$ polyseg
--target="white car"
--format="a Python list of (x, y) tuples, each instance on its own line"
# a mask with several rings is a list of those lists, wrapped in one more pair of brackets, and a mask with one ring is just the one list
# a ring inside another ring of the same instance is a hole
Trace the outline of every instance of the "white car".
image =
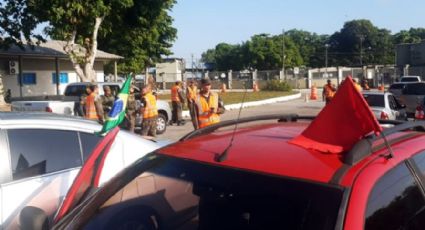
[[(50, 216), (54, 214), (82, 165), (101, 138), (93, 133), (102, 129), (98, 123), (73, 116), (66, 116), (49, 113), (0, 112), (0, 229), (15, 229), (19, 226), (18, 217), (22, 208), (26, 206), (33, 206), (41, 208)], [(100, 183), (105, 182), (119, 171), (146, 154), (161, 146), (157, 143), (147, 140), (126, 131), (120, 130), (105, 161), (106, 169), (100, 178)]]
[(399, 102), (393, 94), (389, 92), (373, 91), (363, 91), (362, 93), (366, 101), (370, 107), (377, 119), (388, 120), (407, 120), (407, 116), (405, 106), (399, 103)]

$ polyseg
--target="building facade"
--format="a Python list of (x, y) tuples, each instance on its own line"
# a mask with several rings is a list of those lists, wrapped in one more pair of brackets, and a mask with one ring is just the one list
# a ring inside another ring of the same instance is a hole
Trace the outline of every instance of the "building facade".
[[(7, 50), (0, 50), (0, 74), (2, 78), (5, 91), (10, 90), (12, 97), (48, 95), (62, 94), (67, 84), (81, 81), (77, 75), (70, 60), (63, 50), (65, 42), (61, 41), (48, 41), (32, 48), (29, 46), (24, 46), (25, 50), (14, 46)], [(104, 64), (121, 59), (122, 57), (104, 52), (99, 50), (96, 56), (94, 67), (98, 82), (104, 82)]]

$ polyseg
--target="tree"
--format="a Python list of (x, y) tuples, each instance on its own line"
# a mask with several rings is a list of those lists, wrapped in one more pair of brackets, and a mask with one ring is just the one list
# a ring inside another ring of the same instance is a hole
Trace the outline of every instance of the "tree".
[[(162, 54), (169, 54), (170, 42), (175, 38), (176, 30), (170, 26), (172, 19), (168, 16), (167, 11), (174, 4), (174, 0), (143, 1), (123, 0), (89, 0), (85, 1), (75, 0), (62, 1), (58, 0), (5, 0), (0, 16), (6, 23), (1, 26), (7, 33), (6, 39), (12, 43), (20, 44), (23, 36), (27, 42), (32, 38), (41, 38), (32, 32), (39, 23), (49, 23), (44, 32), (55, 39), (65, 40), (64, 50), (68, 55), (78, 76), (84, 81), (96, 81), (96, 76), (93, 67), (98, 45), (98, 36), (106, 50), (120, 51), (125, 56), (130, 49), (130, 58), (124, 61), (129, 68), (135, 70), (147, 62), (149, 55), (156, 59)], [(9, 19), (15, 20), (14, 24), (8, 25)], [(116, 50), (112, 45), (119, 46)], [(150, 25), (146, 28), (140, 27)]]
[[(69, 57), (78, 76), (84, 81), (96, 81), (96, 76), (93, 67), (97, 51), (98, 45), (97, 41), (100, 28), (105, 19), (115, 13), (132, 6), (133, 0), (96, 0), (83, 1), (73, 0), (69, 1), (53, 0), (27, 0), (26, 3), (28, 8), (28, 12), (32, 14), (41, 22), (48, 22), (49, 26), (45, 30), (52, 38), (56, 39), (65, 40), (64, 50)], [(111, 30), (106, 26), (102, 28), (104, 32)]]
[(108, 52), (119, 54), (125, 57), (118, 66), (120, 72), (141, 72), (146, 67), (158, 61), (162, 55), (171, 55), (170, 49), (177, 33), (176, 29), (172, 27), (172, 23), (173, 19), (167, 14), (175, 2), (174, 0), (154, 0), (140, 1), (134, 1), (134, 5), (123, 10), (123, 13), (111, 15), (104, 21), (112, 31), (99, 37), (99, 48)]
[(411, 28), (407, 31), (408, 30), (403, 30), (399, 32), (394, 35), (394, 42), (395, 44), (408, 43), (418, 43), (425, 39), (425, 28)]

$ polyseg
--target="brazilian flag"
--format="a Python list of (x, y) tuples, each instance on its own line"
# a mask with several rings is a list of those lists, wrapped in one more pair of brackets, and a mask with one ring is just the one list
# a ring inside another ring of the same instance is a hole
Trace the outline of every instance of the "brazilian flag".
[(131, 85), (131, 81), (132, 79), (131, 75), (129, 75), (126, 80), (121, 90), (118, 95), (117, 99), (115, 100), (111, 109), (107, 116), (101, 131), (96, 133), (99, 135), (103, 136), (108, 132), (119, 125), (124, 119), (125, 117), (127, 101), (128, 98)]

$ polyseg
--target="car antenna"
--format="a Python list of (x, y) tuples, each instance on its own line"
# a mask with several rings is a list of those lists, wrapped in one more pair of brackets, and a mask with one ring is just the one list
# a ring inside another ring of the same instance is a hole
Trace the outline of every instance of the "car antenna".
[(385, 154), (381, 155), (384, 156), (386, 160), (393, 158), (394, 158), (394, 154), (392, 149), (385, 135), (384, 136), (384, 132), (381, 132), (381, 135), (387, 148), (389, 152)]
[(227, 159), (228, 151), (232, 146), (234, 141), (235, 134), (238, 126), (238, 122), (240, 118), (241, 113), (245, 99), (247, 92), (248, 91), (246, 85), (247, 82), (246, 81), (244, 85), (245, 89), (242, 100), (239, 110), (237, 119), (234, 127), (230, 141), (228, 145), (221, 154), (216, 154), (215, 158), (213, 159), (217, 162), (222, 162)]

